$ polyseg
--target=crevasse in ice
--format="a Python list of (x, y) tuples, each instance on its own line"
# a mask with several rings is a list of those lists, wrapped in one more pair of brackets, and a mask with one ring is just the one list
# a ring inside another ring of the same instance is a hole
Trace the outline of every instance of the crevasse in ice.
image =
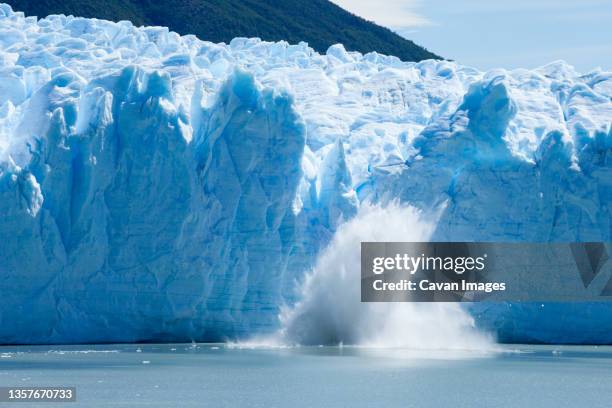
[[(160, 28), (64, 16), (26, 17), (0, 4), (0, 215), (0, 343), (99, 342), (150, 340), (224, 340), (270, 331), (278, 325), (279, 308), (296, 300), (293, 288), (341, 223), (354, 216), (363, 203), (403, 202), (426, 211), (442, 211), (434, 236), (438, 240), (501, 241), (612, 241), (612, 73), (598, 70), (583, 75), (561, 61), (533, 70), (494, 70), (486, 73), (448, 61), (403, 62), (394, 57), (348, 52), (338, 44), (321, 56), (306, 45), (235, 38), (229, 45), (211, 43)], [(612, 307), (605, 303), (540, 305), (478, 304), (471, 309), (480, 324), (509, 341), (612, 342)]]

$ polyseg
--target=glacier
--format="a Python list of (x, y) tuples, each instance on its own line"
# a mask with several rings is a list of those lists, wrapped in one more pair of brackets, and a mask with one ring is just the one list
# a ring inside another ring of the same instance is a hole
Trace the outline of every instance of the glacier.
[[(597, 69), (583, 75), (562, 61), (536, 69), (482, 71), (448, 61), (403, 62), (393, 56), (347, 52), (342, 45), (333, 45), (323, 56), (306, 45), (236, 38), (229, 44), (216, 44), (177, 34), (162, 27), (136, 27), (126, 20), (119, 23), (59, 15), (38, 19), (0, 6), (0, 344), (160, 341), (223, 341), (277, 330), (282, 308), (298, 301), (300, 283), (339, 229), (366, 205), (403, 205), (439, 215), (431, 240), (526, 242), (612, 241), (612, 72)], [(612, 305), (604, 302), (544, 304), (482, 303), (466, 306), (480, 328), (507, 342), (612, 343)]]

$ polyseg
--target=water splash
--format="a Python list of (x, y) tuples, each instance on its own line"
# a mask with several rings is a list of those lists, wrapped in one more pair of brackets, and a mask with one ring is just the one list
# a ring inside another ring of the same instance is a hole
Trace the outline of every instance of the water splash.
[(274, 343), (309, 345), (359, 345), (371, 347), (441, 350), (481, 350), (491, 349), (493, 343), (487, 335), (478, 331), (471, 316), (456, 303), (360, 303), (360, 241), (429, 241), (437, 221), (437, 216), (428, 217), (413, 208), (392, 204), (386, 207), (363, 207), (357, 216), (340, 227), (329, 246), (322, 252), (313, 270), (306, 278), (301, 288), (301, 300), (293, 307), (285, 309), (281, 316), (282, 327)]

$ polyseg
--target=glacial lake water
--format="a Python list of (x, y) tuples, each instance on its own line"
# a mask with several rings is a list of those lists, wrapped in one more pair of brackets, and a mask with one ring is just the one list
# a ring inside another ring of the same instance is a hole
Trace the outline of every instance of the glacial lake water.
[(88, 407), (362, 407), (612, 407), (612, 347), (528, 346), (501, 346), (500, 352), (421, 352), (402, 350), (341, 347), (255, 348), (217, 344), (147, 344), (143, 345), (24, 346), (0, 348), (0, 386), (32, 387), (37, 386), (76, 386), (77, 403), (1, 404), (0, 406)]

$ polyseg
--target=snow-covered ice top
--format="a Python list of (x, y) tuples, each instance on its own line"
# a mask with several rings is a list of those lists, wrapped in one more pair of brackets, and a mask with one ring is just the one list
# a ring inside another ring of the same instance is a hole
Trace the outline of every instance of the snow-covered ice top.
[[(162, 27), (136, 27), (126, 21), (117, 23), (69, 16), (27, 17), (0, 3), (0, 213), (0, 275), (14, 285), (0, 304), (0, 341), (128, 341), (138, 339), (221, 339), (273, 328), (281, 305), (294, 299), (293, 286), (343, 221), (354, 216), (363, 202), (399, 201), (439, 215), (434, 240), (612, 240), (612, 161), (612, 73), (598, 70), (583, 75), (561, 61), (533, 70), (494, 70), (486, 73), (448, 61), (403, 62), (391, 56), (350, 52), (335, 44), (322, 56), (306, 45), (236, 38), (229, 44), (215, 44), (190, 36), (181, 36)], [(9, 320), (26, 307), (33, 321)]]
[[(419, 63), (403, 62), (396, 58), (373, 53), (364, 55), (345, 51), (342, 45), (331, 46), (324, 56), (316, 53), (304, 43), (290, 45), (285, 42), (272, 43), (254, 39), (236, 38), (228, 45), (202, 41), (193, 36), (181, 36), (163, 27), (136, 27), (128, 21), (116, 22), (59, 15), (43, 18), (27, 17), (4, 4), (0, 6), (0, 90), (1, 121), (0, 154), (5, 162), (9, 153), (20, 166), (28, 163), (23, 154), (26, 138), (42, 135), (45, 124), (41, 117), (34, 124), (28, 112), (51, 113), (56, 107), (74, 105), (78, 124), (87, 123), (88, 106), (83, 101), (86, 94), (99, 85), (95, 79), (107, 76), (127, 67), (136, 67), (145, 72), (157, 71), (161, 77), (160, 92), (166, 92), (167, 108), (179, 111), (185, 121), (184, 137), (190, 139), (193, 132), (192, 110), (211, 105), (220, 86), (237, 67), (253, 74), (262, 86), (286, 90), (294, 96), (297, 110), (307, 124), (307, 144), (315, 153), (341, 139), (349, 148), (349, 163), (357, 183), (367, 177), (367, 166), (407, 160), (413, 151), (411, 141), (426, 127), (441, 117), (457, 111), (471, 85), (490, 88), (492, 84), (500, 84), (499, 90), (512, 101), (512, 115), (502, 137), (512, 153), (527, 160), (533, 160), (543, 136), (557, 129), (578, 148), (583, 137), (593, 137), (596, 131), (609, 133), (612, 114), (612, 73), (598, 70), (582, 75), (563, 62), (556, 62), (536, 70), (496, 70), (486, 73), (451, 62), (430, 60)], [(41, 87), (53, 84), (52, 97), (40, 98)], [(76, 133), (83, 130), (78, 125), (69, 131)], [(147, 87), (143, 74), (140, 86)]]

